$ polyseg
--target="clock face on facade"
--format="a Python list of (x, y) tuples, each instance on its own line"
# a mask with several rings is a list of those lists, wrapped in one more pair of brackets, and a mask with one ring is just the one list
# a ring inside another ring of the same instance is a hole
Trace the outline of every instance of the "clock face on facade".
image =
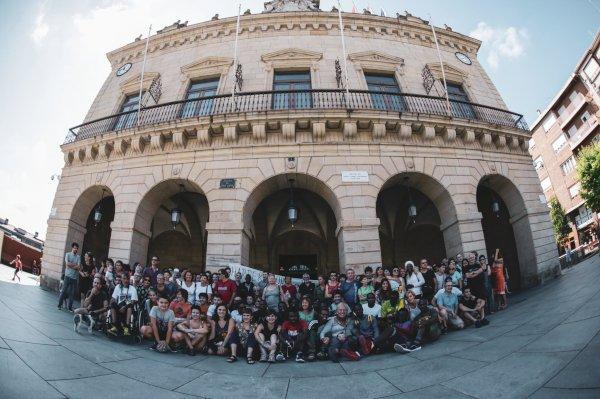
[(131, 63), (127, 63), (123, 65), (116, 71), (116, 76), (121, 76), (128, 72), (131, 69), (132, 65)]
[(472, 63), (471, 59), (465, 54), (461, 52), (456, 52), (455, 55), (458, 60), (467, 65), (471, 65)]

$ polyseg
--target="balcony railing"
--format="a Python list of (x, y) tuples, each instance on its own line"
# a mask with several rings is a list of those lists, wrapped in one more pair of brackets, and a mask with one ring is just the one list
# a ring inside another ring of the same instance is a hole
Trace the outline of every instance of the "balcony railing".
[[(255, 113), (286, 110), (325, 110), (334, 109), (351, 111), (358, 110), (370, 110), (402, 114), (407, 113), (448, 117), (448, 109), (445, 98), (405, 93), (400, 94), (379, 92), (352, 90), (348, 93), (344, 90), (299, 90), (295, 91), (273, 91), (238, 93), (234, 98), (230, 95), (219, 95), (190, 100), (178, 101), (146, 107), (139, 114), (139, 123), (137, 111), (129, 111), (90, 121), (71, 128), (65, 140), (65, 144), (92, 137), (109, 132), (116, 132), (130, 128), (164, 123), (176, 120), (240, 113)], [(493, 107), (462, 101), (450, 100), (450, 112), (452, 118), (482, 122), (494, 125), (528, 131), (528, 127), (522, 115)]]

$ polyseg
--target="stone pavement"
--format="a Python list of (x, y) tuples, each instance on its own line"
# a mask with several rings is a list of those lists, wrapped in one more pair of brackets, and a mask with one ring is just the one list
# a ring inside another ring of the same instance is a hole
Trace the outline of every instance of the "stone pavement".
[(147, 345), (129, 346), (108, 340), (100, 334), (75, 333), (72, 328), (72, 314), (56, 309), (57, 295), (34, 287), (0, 282), (0, 398), (7, 398), (153, 398), (187, 398), (198, 397), (221, 398), (249, 397), (253, 398), (308, 397), (322, 395), (328, 398), (457, 398), (600, 398), (600, 258), (596, 256), (567, 271), (560, 279), (513, 297), (509, 309), (492, 316), (490, 326), (452, 333), (410, 355), (385, 354), (368, 357), (357, 362), (296, 364), (292, 362), (272, 365), (262, 364), (248, 365), (243, 361), (228, 365), (224, 358), (157, 353), (148, 350)]

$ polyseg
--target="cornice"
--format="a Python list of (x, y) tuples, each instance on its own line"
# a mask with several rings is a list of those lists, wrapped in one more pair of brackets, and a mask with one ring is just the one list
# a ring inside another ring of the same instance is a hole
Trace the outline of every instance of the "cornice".
[[(343, 13), (345, 33), (349, 36), (370, 35), (393, 36), (417, 45), (431, 46), (434, 42), (430, 24), (415, 17), (409, 19), (384, 17), (373, 15)], [(338, 13), (326, 12), (293, 12), (291, 13), (279, 13), (243, 15), (240, 22), (240, 35), (259, 37), (270, 32), (279, 32), (283, 30), (330, 31), (339, 31)], [(236, 21), (235, 16), (223, 19), (207, 21), (151, 36), (148, 51), (152, 53), (193, 43), (217, 41), (221, 38), (235, 35)], [(476, 55), (481, 44), (478, 40), (450, 30), (436, 27), (436, 32), (440, 46), (469, 53)], [(107, 57), (114, 69), (125, 62), (141, 60), (145, 46), (145, 40), (138, 40), (108, 53)]]

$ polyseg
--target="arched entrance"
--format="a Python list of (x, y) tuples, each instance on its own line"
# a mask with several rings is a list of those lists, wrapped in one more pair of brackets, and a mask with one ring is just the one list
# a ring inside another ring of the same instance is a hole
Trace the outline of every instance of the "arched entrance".
[(151, 256), (158, 256), (163, 267), (189, 268), (196, 272), (204, 270), (206, 258), (206, 224), (209, 216), (207, 199), (195, 183), (180, 179), (172, 179), (160, 183), (154, 187), (145, 195), (138, 208), (135, 221), (135, 228), (147, 237), (146, 243), (147, 249), (141, 251), (147, 258), (139, 261), (148, 263)]
[(383, 266), (394, 266), (403, 264), (407, 260), (416, 261), (421, 258), (426, 258), (433, 262), (438, 262), (445, 257), (449, 246), (460, 240), (460, 235), (455, 227), (456, 214), (452, 200), (449, 194), (441, 184), (431, 177), (424, 174), (411, 172), (398, 174), (385, 183), (378, 196), (376, 209), (380, 224), (379, 232)]
[[(313, 177), (302, 174), (286, 174), (273, 177), (258, 185), (249, 197), (244, 208), (244, 233), (247, 243), (249, 265), (256, 268), (280, 274), (300, 276), (306, 271), (314, 277), (329, 270), (339, 270), (339, 260), (338, 237), (336, 236), (337, 220), (334, 209), (339, 211), (339, 206), (332, 191), (322, 182)], [(297, 220), (291, 222), (289, 212), (290, 204), (297, 210)]]
[(515, 291), (521, 289), (522, 267), (525, 264), (535, 269), (535, 255), (533, 251), (534, 246), (524, 201), (516, 186), (508, 178), (496, 174), (483, 177), (478, 184), (477, 193), (477, 206), (482, 215), (481, 222), (486, 246), (488, 253), (488, 258), (492, 261), (498, 248), (509, 273), (509, 289)]
[(108, 257), (111, 234), (111, 224), (114, 219), (115, 211), (115, 204), (114, 197), (110, 189), (105, 186), (92, 186), (85, 190), (77, 200), (73, 208), (70, 220), (70, 225), (66, 246), (70, 247), (71, 242), (78, 242), (81, 247), (81, 253), (91, 252), (96, 260), (100, 261)]

